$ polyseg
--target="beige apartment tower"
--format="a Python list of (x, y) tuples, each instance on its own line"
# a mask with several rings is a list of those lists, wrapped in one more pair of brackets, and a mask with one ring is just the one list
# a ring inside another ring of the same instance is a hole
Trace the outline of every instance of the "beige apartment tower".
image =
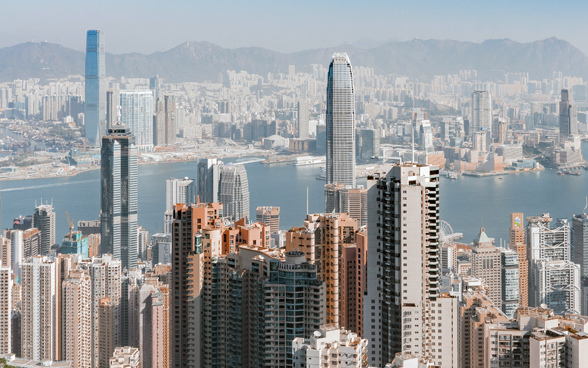
[(525, 237), (524, 220), (523, 213), (510, 213), (510, 224), (509, 243), (510, 249), (515, 250), (519, 256), (519, 278), (520, 298), (519, 303), (520, 307), (524, 307), (528, 306), (528, 270), (529, 266), (527, 258), (527, 253)]
[(12, 315), (12, 293), (13, 287), (12, 274), (10, 264), (4, 265), (4, 263), (0, 261), (0, 355), (11, 353), (12, 343), (11, 317)]
[(280, 214), (280, 207), (263, 206), (257, 207), (256, 212), (256, 220), (258, 223), (262, 223), (270, 226), (270, 232), (273, 233), (279, 230)]
[(73, 368), (92, 368), (91, 321), (91, 278), (86, 272), (77, 269), (69, 271), (69, 276), (63, 283), (63, 310), (62, 314), (63, 332), (63, 346), (62, 348), (64, 360), (71, 361)]
[(492, 240), (486, 235), (484, 228), (481, 228), (479, 233), (473, 242), (471, 262), (472, 264), (471, 273), (474, 277), (483, 279), (488, 288), (487, 295), (497, 307), (502, 305), (501, 258), (500, 250), (492, 244)]

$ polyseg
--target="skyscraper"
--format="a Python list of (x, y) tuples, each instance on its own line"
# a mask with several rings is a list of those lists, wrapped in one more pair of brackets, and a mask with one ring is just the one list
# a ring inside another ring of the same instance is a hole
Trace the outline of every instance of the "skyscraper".
[(305, 139), (309, 138), (309, 109), (307, 100), (302, 100), (297, 102), (298, 121), (297, 138)]
[(271, 229), (271, 234), (279, 230), (280, 216), (280, 207), (262, 206), (261, 207), (257, 207), (256, 212), (256, 221), (262, 223), (269, 225)]
[(55, 213), (53, 212), (53, 208), (51, 204), (42, 204), (36, 207), (33, 217), (33, 227), (36, 228), (40, 231), (41, 240), (40, 247), (40, 255), (47, 255), (51, 248), (55, 243)]
[(523, 291), (527, 291), (519, 287), (519, 283), (520, 279), (519, 274), (519, 255), (515, 250), (509, 249), (501, 249), (501, 276), (502, 280), (501, 284), (502, 294), (502, 311), (510, 318), (514, 318), (516, 311), (520, 305), (520, 293)]
[(222, 161), (217, 161), (217, 159), (201, 159), (198, 163), (198, 186), (197, 190), (198, 190), (199, 201), (203, 203), (216, 203), (220, 201), (218, 196), (219, 190), (220, 172), (223, 164)]
[(73, 368), (92, 368), (92, 355), (93, 347), (91, 343), (91, 279), (89, 275), (83, 271), (78, 269), (70, 270), (68, 277), (63, 283), (63, 316), (62, 320), (63, 326), (62, 332), (63, 346), (63, 356), (64, 360), (73, 361)]
[(133, 91), (120, 91), (121, 123), (129, 128), (135, 139), (135, 147), (142, 152), (148, 152), (153, 150), (153, 96), (151, 90), (135, 90)]
[(578, 134), (577, 117), (577, 107), (571, 103), (573, 99), (572, 96), (572, 91), (567, 89), (561, 89), (561, 99), (559, 107), (559, 124), (560, 140), (563, 141)]
[(470, 123), (470, 128), (469, 132), (472, 137), (475, 133), (485, 129), (490, 133), (489, 141), (491, 137), (492, 127), (492, 97), (489, 91), (474, 91), (472, 94), (472, 119)]
[(229, 164), (222, 167), (220, 172), (219, 189), (218, 199), (223, 204), (224, 216), (231, 218), (234, 222), (246, 217), (249, 222), (250, 216), (250, 196), (246, 169), (243, 164)]
[(335, 53), (329, 68), (327, 90), (326, 129), (326, 184), (339, 183), (355, 187), (356, 183), (355, 172), (355, 96), (352, 69), (348, 56), (344, 53)]
[(108, 130), (108, 134), (102, 138), (101, 163), (101, 254), (111, 253), (114, 259), (121, 260), (123, 270), (136, 267), (137, 263), (138, 199), (138, 186), (137, 149), (135, 145), (135, 138), (128, 127), (122, 124), (118, 124)]
[(86, 138), (91, 146), (99, 146), (101, 137), (105, 131), (106, 93), (105, 57), (103, 36), (100, 30), (88, 30), (87, 35), (85, 71), (85, 132)]
[(433, 305), (441, 302), (439, 296), (441, 270), (440, 263), (439, 228), (439, 167), (409, 163), (393, 166), (388, 173), (376, 174), (368, 180), (368, 222), (367, 293), (364, 297), (364, 337), (369, 340), (369, 365), (381, 367), (393, 360), (396, 353), (403, 352), (431, 357), (433, 338), (429, 332), (434, 310)]
[(518, 266), (519, 268), (519, 285), (520, 291), (519, 295), (520, 297), (519, 304), (522, 308), (528, 306), (529, 301), (528, 288), (528, 274), (529, 266), (527, 258), (527, 252), (525, 238), (525, 232), (523, 223), (524, 219), (523, 213), (510, 213), (510, 222), (509, 245), (510, 249), (517, 251), (519, 258)]
[(116, 124), (118, 120), (119, 108), (119, 97), (118, 92), (113, 90), (106, 91), (106, 128), (110, 128)]
[(157, 146), (173, 145), (176, 140), (176, 134), (177, 120), (175, 96), (167, 96), (157, 99), (157, 106), (154, 139), (154, 144)]
[(12, 336), (11, 325), (12, 303), (12, 291), (13, 287), (12, 274), (10, 264), (6, 265), (0, 262), (0, 354), (7, 354), (12, 352)]
[(184, 203), (190, 206), (192, 203), (196, 203), (196, 189), (195, 180), (189, 179), (187, 177), (183, 179), (174, 179), (166, 180), (166, 211), (173, 211), (174, 205), (177, 203)]
[(481, 228), (479, 234), (473, 241), (471, 261), (472, 265), (471, 272), (472, 276), (483, 279), (488, 288), (487, 295), (495, 305), (500, 306), (502, 298), (501, 277), (501, 253), (499, 249), (492, 244), (492, 240), (486, 235), (484, 228)]
[(367, 225), (368, 212), (367, 205), (367, 189), (362, 186), (358, 188), (352, 188), (351, 186), (339, 184), (325, 184), (325, 213), (349, 213), (351, 217), (357, 221), (358, 226), (363, 226)]

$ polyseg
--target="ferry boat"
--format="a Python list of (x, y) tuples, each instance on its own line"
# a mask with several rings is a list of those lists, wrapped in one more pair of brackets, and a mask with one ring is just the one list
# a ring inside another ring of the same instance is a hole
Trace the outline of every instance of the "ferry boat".
[(447, 178), (450, 179), (457, 179), (457, 174), (454, 172), (447, 172), (446, 175)]
[(303, 156), (301, 157), (297, 157), (293, 163), (294, 166), (304, 166), (309, 165), (324, 164), (326, 161), (326, 156), (315, 157), (311, 156)]

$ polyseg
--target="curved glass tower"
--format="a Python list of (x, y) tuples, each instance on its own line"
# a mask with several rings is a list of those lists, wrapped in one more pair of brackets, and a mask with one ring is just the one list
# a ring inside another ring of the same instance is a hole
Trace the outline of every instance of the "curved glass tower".
[(326, 136), (326, 178), (327, 184), (338, 183), (356, 187), (355, 170), (355, 104), (352, 68), (347, 53), (335, 53), (329, 68), (327, 91)]
[(99, 146), (101, 138), (105, 131), (106, 107), (106, 87), (105, 64), (104, 41), (100, 30), (89, 30), (87, 33), (87, 38), (85, 68), (85, 136), (88, 142), (92, 146)]

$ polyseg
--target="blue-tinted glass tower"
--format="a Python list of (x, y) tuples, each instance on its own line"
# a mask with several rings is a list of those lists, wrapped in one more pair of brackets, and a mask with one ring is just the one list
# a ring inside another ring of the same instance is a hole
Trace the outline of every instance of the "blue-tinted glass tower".
[(85, 135), (88, 142), (91, 146), (99, 146), (101, 137), (105, 132), (106, 108), (106, 96), (105, 61), (104, 45), (103, 36), (100, 30), (89, 30), (87, 33), (86, 58), (85, 65)]

